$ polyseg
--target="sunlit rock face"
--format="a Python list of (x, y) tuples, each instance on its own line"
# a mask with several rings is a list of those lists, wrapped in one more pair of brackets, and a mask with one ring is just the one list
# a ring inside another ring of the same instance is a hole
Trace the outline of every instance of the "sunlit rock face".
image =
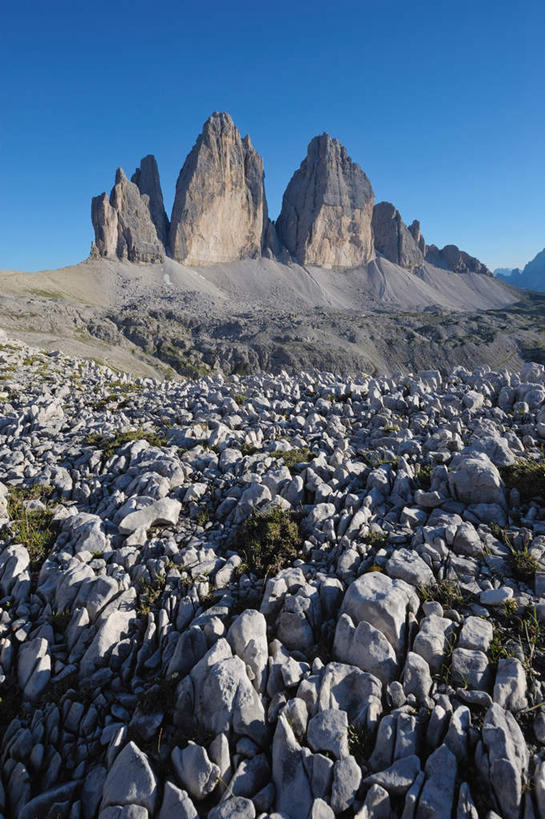
[(281, 214), (276, 224), (277, 231), (280, 241), (300, 264), (311, 264), (327, 268), (351, 268), (367, 263), (374, 257), (374, 246), (371, 224), (373, 211), (374, 195), (370, 181), (360, 167), (350, 159), (345, 148), (326, 133), (310, 141), (306, 158), (293, 176), (284, 194)]
[(173, 258), (187, 264), (201, 265), (233, 261), (243, 258), (261, 256), (263, 247), (264, 235), (268, 221), (264, 184), (263, 161), (253, 147), (248, 136), (242, 138), (230, 115), (225, 113), (214, 113), (206, 122), (202, 132), (184, 164), (178, 178), (170, 228), (170, 245)]

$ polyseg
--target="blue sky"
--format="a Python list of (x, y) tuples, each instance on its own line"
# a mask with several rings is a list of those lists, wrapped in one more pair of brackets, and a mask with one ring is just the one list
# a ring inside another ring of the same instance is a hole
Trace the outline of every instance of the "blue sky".
[(215, 110), (229, 110), (243, 134), (248, 133), (264, 160), (270, 214), (276, 218), (285, 186), (303, 158), (310, 138), (324, 130), (341, 140), (370, 177), (378, 201), (386, 198), (398, 207), (406, 223), (419, 217), (427, 243), (456, 243), (492, 267), (522, 265), (545, 246), (545, 4), (538, 0), (516, 3), (503, 0), (342, 0), (208, 1), (77, 0), (6, 0), (0, 13), (0, 268), (32, 271), (75, 263), (87, 256), (92, 237), (90, 196), (111, 189), (117, 165), (131, 174), (142, 156), (153, 152), (158, 159), (167, 209), (171, 208), (177, 174), (205, 119)]

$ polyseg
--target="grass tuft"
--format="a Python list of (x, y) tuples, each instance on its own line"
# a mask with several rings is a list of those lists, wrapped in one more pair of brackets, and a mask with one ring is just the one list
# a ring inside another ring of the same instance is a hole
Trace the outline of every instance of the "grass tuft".
[(314, 452), (310, 448), (306, 447), (304, 448), (299, 448), (286, 451), (276, 451), (267, 453), (270, 457), (282, 459), (285, 465), (291, 470), (296, 464), (309, 462), (316, 457)]
[(55, 544), (57, 527), (53, 522), (53, 511), (49, 508), (32, 510), (28, 510), (26, 505), (29, 500), (46, 500), (52, 495), (53, 487), (37, 484), (29, 487), (19, 486), (12, 489), (8, 498), (8, 513), (10, 520), (10, 528), (15, 541), (24, 545), (29, 554), (31, 572), (39, 571), (42, 564)]
[(148, 430), (133, 430), (120, 433), (110, 437), (105, 437), (98, 433), (88, 435), (85, 439), (85, 446), (100, 449), (103, 453), (103, 460), (105, 461), (115, 454), (120, 447), (130, 442), (145, 440), (152, 446), (161, 447), (166, 446), (166, 440), (165, 436), (159, 434)]
[(298, 525), (291, 514), (278, 507), (264, 513), (255, 512), (240, 525), (234, 539), (233, 547), (242, 555), (247, 568), (251, 572), (261, 577), (278, 572), (292, 561), (297, 555), (297, 551), (300, 540)]
[(514, 488), (518, 490), (522, 502), (526, 502), (535, 497), (540, 497), (545, 500), (545, 460), (536, 461), (531, 459), (522, 458), (516, 460), (515, 463), (508, 466), (500, 467), (500, 474), (507, 488), (510, 489)]

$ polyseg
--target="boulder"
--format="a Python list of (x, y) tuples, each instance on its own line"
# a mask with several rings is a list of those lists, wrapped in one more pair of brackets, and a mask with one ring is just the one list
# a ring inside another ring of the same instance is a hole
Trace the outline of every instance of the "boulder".
[(342, 611), (346, 612), (355, 623), (366, 621), (383, 634), (393, 647), (396, 654), (403, 650), (406, 638), (406, 623), (408, 611), (416, 612), (421, 604), (415, 589), (403, 580), (393, 579), (379, 572), (368, 572), (349, 585), (343, 601)]
[(504, 506), (505, 500), (503, 486), (499, 471), (486, 454), (482, 453), (475, 453), (467, 457), (461, 455), (454, 458), (448, 476), (449, 489), (455, 499), (466, 504), (492, 504), (497, 503)]

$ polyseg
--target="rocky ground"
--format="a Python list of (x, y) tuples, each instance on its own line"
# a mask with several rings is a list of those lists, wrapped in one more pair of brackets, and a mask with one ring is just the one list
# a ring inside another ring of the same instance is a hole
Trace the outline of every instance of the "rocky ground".
[(192, 383), (133, 379), (91, 362), (44, 352), (4, 339), (0, 351), (0, 730), (0, 814), (18, 819), (188, 817), (417, 817), (545, 817), (545, 527), (545, 370), (541, 364), (526, 364), (520, 373), (456, 368), (443, 378), (435, 369), (393, 378), (340, 378), (324, 373), (205, 377)]
[(174, 372), (191, 378), (212, 373), (293, 372), (314, 367), (346, 375), (362, 371), (375, 375), (426, 368), (430, 360), (441, 369), (468, 363), (517, 368), (526, 360), (545, 356), (545, 298), (513, 289), (491, 277), (478, 274), (456, 274), (426, 265), (414, 274), (382, 258), (352, 271), (335, 271), (259, 259), (245, 259), (236, 263), (191, 268), (168, 259), (162, 264), (133, 264), (105, 259), (92, 259), (71, 268), (32, 274), (0, 271), (0, 326), (26, 343), (100, 361), (139, 376), (163, 377)]

